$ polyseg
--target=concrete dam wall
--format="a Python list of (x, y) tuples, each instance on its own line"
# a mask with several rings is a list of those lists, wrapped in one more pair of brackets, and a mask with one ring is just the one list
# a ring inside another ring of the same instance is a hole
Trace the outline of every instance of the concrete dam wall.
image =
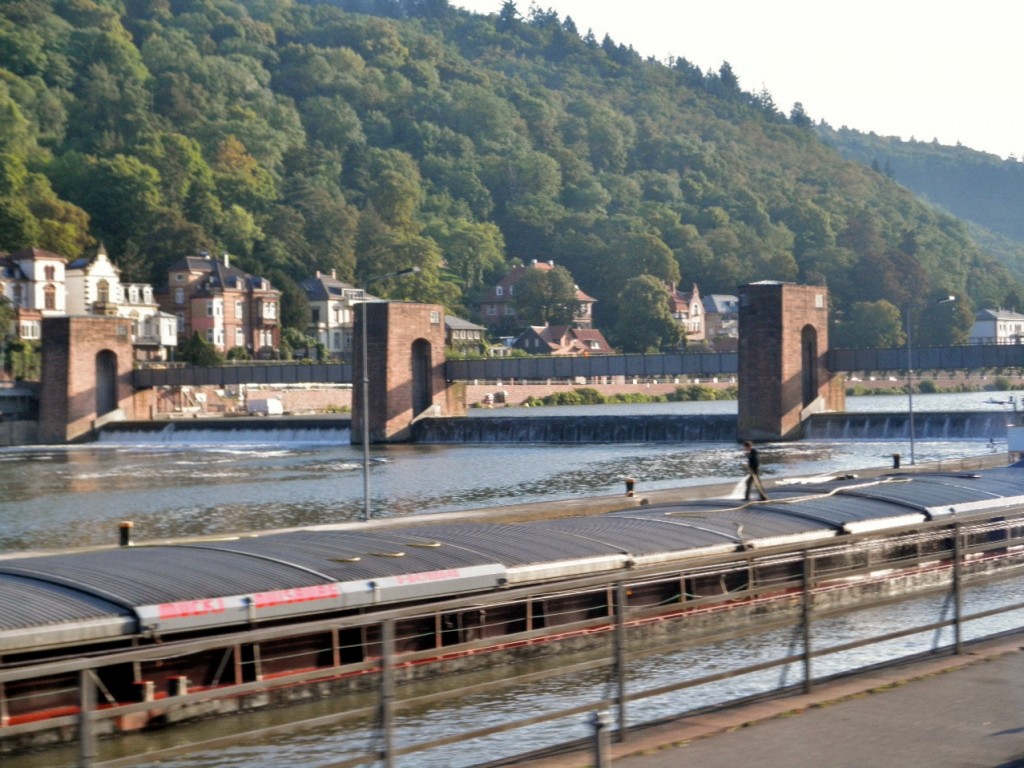
[[(519, 416), (475, 418), (425, 418), (414, 425), (413, 442), (423, 444), (548, 443), (625, 443), (726, 442), (737, 439), (737, 416), (729, 414), (719, 415), (671, 415)], [(804, 425), (803, 438), (817, 440), (897, 440), (909, 437), (909, 415), (905, 413), (831, 413), (813, 415)], [(914, 416), (915, 437), (924, 440), (1006, 438), (1007, 415), (999, 412), (953, 412), (949, 413), (919, 413)]]

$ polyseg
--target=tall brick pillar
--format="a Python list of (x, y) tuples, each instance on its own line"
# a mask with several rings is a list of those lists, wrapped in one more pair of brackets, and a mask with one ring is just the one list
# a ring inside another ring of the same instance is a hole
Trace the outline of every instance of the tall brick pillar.
[(802, 421), (814, 412), (845, 409), (845, 395), (842, 378), (833, 375), (826, 367), (828, 344), (828, 297), (826, 288), (773, 282), (758, 282), (741, 287), (739, 297), (738, 400), (738, 419), (737, 436), (740, 440), (782, 440), (800, 438)]
[(116, 317), (85, 316), (44, 318), (42, 328), (42, 356), (39, 440), (44, 443), (65, 443), (86, 436), (104, 419), (134, 417), (134, 403), (131, 376), (133, 361), (130, 320)]
[[(374, 443), (407, 441), (411, 436), (410, 427), (415, 419), (436, 415), (454, 416), (465, 415), (464, 388), (450, 386), (444, 377), (445, 355), (444, 307), (437, 305), (402, 302), (371, 302), (366, 304), (369, 412), (369, 442)], [(361, 445), (363, 441), (363, 383), (362, 334), (363, 306), (356, 310), (354, 334), (355, 356), (351, 443)]]

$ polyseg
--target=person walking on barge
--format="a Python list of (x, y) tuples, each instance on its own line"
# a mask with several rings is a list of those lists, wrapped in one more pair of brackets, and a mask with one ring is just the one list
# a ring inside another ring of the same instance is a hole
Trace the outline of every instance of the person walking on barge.
[(760, 464), (758, 451), (753, 445), (751, 441), (745, 441), (742, 448), (747, 455), (747, 469), (748, 475), (745, 487), (745, 500), (750, 500), (751, 489), (755, 487), (762, 502), (768, 499), (759, 475)]

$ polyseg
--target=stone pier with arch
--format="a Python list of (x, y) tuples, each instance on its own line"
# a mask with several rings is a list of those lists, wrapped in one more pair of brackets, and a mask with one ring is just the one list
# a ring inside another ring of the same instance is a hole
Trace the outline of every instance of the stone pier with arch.
[(738, 440), (771, 441), (800, 438), (803, 422), (814, 413), (845, 410), (844, 380), (828, 369), (828, 293), (825, 287), (766, 281), (741, 286), (739, 296), (738, 404), (737, 436)]
[(39, 439), (42, 443), (57, 444), (71, 442), (90, 436), (97, 427), (110, 420), (150, 418), (152, 390), (134, 390), (131, 379), (134, 359), (129, 319), (116, 317), (64, 316), (43, 319), (42, 372), (40, 407)]

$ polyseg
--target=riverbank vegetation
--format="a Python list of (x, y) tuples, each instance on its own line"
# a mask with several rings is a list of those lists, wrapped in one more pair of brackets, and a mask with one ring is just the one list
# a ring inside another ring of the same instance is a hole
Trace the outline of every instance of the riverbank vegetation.
[(632, 403), (673, 402), (724, 400), (736, 400), (738, 389), (734, 386), (718, 389), (703, 385), (695, 385), (680, 386), (668, 394), (654, 395), (636, 392), (605, 395), (592, 388), (578, 388), (571, 391), (558, 392), (542, 397), (530, 396), (520, 404), (526, 407), (535, 407), (569, 405), (590, 405)]

